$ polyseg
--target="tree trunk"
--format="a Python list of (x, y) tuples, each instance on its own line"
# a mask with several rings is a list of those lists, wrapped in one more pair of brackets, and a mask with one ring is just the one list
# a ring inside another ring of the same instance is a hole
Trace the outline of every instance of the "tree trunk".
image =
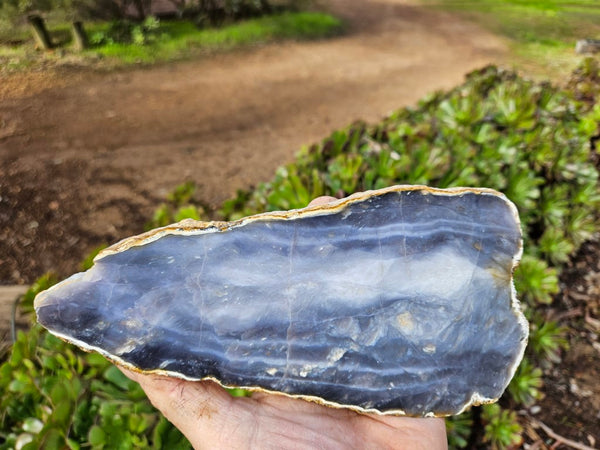
[(81, 21), (76, 21), (72, 23), (71, 29), (74, 43), (74, 44), (77, 51), (82, 51), (88, 47), (88, 41), (86, 32)]
[(133, 0), (133, 3), (137, 11), (138, 17), (136, 17), (140, 20), (144, 20), (146, 17), (146, 12), (144, 2), (143, 0)]
[(32, 14), (27, 17), (27, 20), (31, 27), (36, 43), (38, 47), (44, 50), (50, 50), (53, 46), (50, 36), (46, 28), (44, 21), (42, 17), (38, 15)]

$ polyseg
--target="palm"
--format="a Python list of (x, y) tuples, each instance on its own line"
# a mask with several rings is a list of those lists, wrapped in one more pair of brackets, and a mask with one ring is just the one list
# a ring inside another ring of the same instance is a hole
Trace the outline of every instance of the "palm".
[(344, 448), (422, 448), (427, 449), (446, 448), (446, 438), (443, 419), (423, 419), (359, 414), (346, 409), (336, 409), (279, 395), (256, 393), (251, 397), (234, 398), (214, 382), (190, 382), (151, 375), (142, 375), (124, 371), (128, 376), (141, 384), (153, 404), (164, 413), (166, 417), (186, 435), (195, 448), (223, 448), (234, 449), (257, 448), (331, 449)]

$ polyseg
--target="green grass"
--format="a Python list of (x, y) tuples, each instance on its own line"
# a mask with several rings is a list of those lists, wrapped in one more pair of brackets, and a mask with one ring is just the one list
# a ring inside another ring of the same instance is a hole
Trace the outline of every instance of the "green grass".
[(202, 51), (207, 52), (232, 49), (244, 46), (257, 45), (287, 39), (296, 39), (300, 40), (321, 38), (330, 36), (340, 32), (342, 25), (338, 18), (322, 13), (308, 12), (287, 13), (250, 20), (220, 28), (199, 29), (191, 22), (174, 21), (161, 23), (160, 35), (155, 42), (147, 45), (142, 45), (114, 43), (91, 49), (90, 52), (96, 53), (109, 58), (114, 58), (126, 64), (137, 63), (151, 63), (176, 59), (182, 59)]
[(475, 21), (491, 31), (507, 38), (514, 58), (512, 62), (518, 67), (525, 67), (557, 77), (563, 76), (571, 71), (580, 59), (574, 52), (576, 40), (587, 38), (600, 38), (600, 3), (596, 0), (572, 0), (568, 1), (544, 0), (423, 0), (423, 3), (449, 11), (459, 13)]
[[(71, 48), (71, 38), (68, 24), (49, 25), (49, 30), (55, 43), (60, 44), (53, 52), (37, 52), (33, 50), (33, 41), (29, 39), (21, 45), (17, 46), (0, 45), (0, 68), (17, 71), (26, 70), (40, 62), (44, 63), (53, 62), (59, 64), (63, 61), (76, 62), (85, 65), (95, 65), (100, 57), (101, 65), (113, 68), (135, 64), (146, 64), (187, 59), (197, 55), (269, 43), (284, 40), (304, 40), (325, 38), (339, 34), (343, 31), (343, 23), (338, 19), (328, 14), (317, 12), (289, 12), (240, 22), (218, 28), (199, 29), (192, 21), (162, 21), (151, 42), (144, 45), (138, 45), (131, 43), (107, 43), (93, 47), (79, 54)], [(106, 33), (110, 26), (110, 23), (85, 23), (88, 36), (93, 39), (95, 35)]]

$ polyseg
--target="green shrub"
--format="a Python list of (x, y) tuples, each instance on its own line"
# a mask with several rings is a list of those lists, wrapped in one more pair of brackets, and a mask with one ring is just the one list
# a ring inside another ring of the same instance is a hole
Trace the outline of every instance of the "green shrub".
[[(426, 184), (439, 187), (466, 186), (484, 186), (503, 191), (518, 207), (524, 231), (526, 257), (522, 259), (530, 277), (519, 281), (528, 300), (547, 303), (557, 289), (557, 268), (595, 231), (600, 195), (598, 188), (598, 173), (591, 160), (589, 127), (583, 126), (584, 118), (577, 102), (564, 90), (524, 79), (513, 73), (489, 67), (468, 75), (466, 83), (446, 93), (437, 93), (422, 101), (415, 109), (407, 108), (397, 111), (378, 125), (370, 127), (359, 123), (334, 133), (320, 144), (304, 148), (294, 162), (278, 170), (273, 181), (261, 184), (254, 192), (239, 192), (237, 197), (225, 203), (221, 211), (224, 218), (231, 219), (264, 211), (302, 207), (315, 195), (345, 196), (357, 191), (380, 188), (394, 184)], [(535, 283), (528, 287), (532, 276)]]
[(446, 424), (446, 429), (448, 437), (448, 442), (449, 448), (463, 448), (467, 447), (469, 438), (471, 434), (471, 430), (473, 426), (473, 421), (469, 414), (460, 414), (462, 415), (448, 417), (445, 422)]
[[(74, 449), (89, 447), (96, 449), (107, 448), (133, 449), (144, 448), (168, 448), (179, 449), (191, 447), (183, 435), (153, 408), (138, 384), (129, 380), (118, 369), (97, 353), (88, 354), (53, 336), (36, 324), (26, 333), (20, 332), (8, 358), (0, 367), (0, 449), (10, 449), (20, 446), (24, 450), (44, 448), (51, 449), (65, 448)], [(53, 276), (47, 275), (40, 278), (25, 295), (23, 302), (29, 309), (36, 294), (52, 285), (56, 281)]]
[[(598, 97), (600, 94), (600, 65), (597, 59), (592, 57), (586, 57), (577, 69), (575, 69), (570, 78), (567, 85), (569, 89), (573, 92), (575, 98), (584, 103), (584, 107), (588, 110), (592, 109), (596, 105)], [(597, 126), (597, 122), (594, 124)]]
[(539, 367), (534, 367), (527, 358), (524, 358), (517, 371), (508, 388), (508, 390), (514, 400), (519, 404), (526, 406), (532, 406), (535, 402), (537, 400), (541, 398), (541, 392), (538, 390), (543, 386), (542, 371)]
[(194, 203), (194, 196), (196, 188), (194, 183), (188, 181), (176, 187), (173, 192), (167, 196), (167, 201), (157, 208), (151, 221), (146, 224), (145, 228), (148, 230), (153, 228), (165, 226), (171, 223), (180, 221), (187, 218), (200, 220), (206, 216), (205, 209), (201, 206)]
[(565, 337), (568, 329), (551, 320), (547, 320), (542, 316), (538, 314), (531, 317), (531, 323), (529, 341), (529, 346), (537, 360), (548, 361), (555, 363), (561, 362), (560, 351), (568, 348), (568, 342)]
[(140, 23), (127, 20), (120, 20), (112, 22), (105, 30), (99, 30), (91, 34), (90, 40), (91, 44), (96, 46), (113, 44), (117, 43), (122, 44), (132, 44), (141, 46), (153, 43), (162, 38), (167, 36), (162, 32), (160, 23), (158, 19), (152, 16), (148, 16), (144, 21)]
[(483, 409), (482, 417), (485, 428), (485, 434), (484, 441), (491, 449), (502, 449), (520, 444), (522, 441), (521, 433), (522, 429), (518, 422), (515, 411), (504, 410), (497, 404), (483, 405)]

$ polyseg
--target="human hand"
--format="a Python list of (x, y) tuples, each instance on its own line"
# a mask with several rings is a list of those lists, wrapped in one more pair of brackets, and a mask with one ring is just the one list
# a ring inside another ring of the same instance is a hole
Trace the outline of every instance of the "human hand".
[[(224, 449), (379, 449), (448, 449), (444, 420), (432, 417), (428, 419), (361, 414), (347, 409), (336, 409), (285, 396), (258, 392), (249, 397), (235, 398), (213, 381), (192, 382), (155, 375), (143, 374), (121, 369), (127, 376), (141, 385), (152, 403), (157, 408), (184, 434), (195, 448)], [(311, 202), (309, 206), (322, 205), (336, 199), (332, 197), (319, 197)]]
[(255, 393), (250, 397), (233, 397), (215, 382), (209, 381), (194, 382), (148, 374), (142, 374), (120, 369), (130, 378), (140, 384), (154, 406), (186, 436), (195, 449), (361, 449), (447, 449), (447, 444), (444, 420), (436, 418), (412, 418), (361, 414), (345, 409), (336, 409), (297, 399), (275, 394)]

